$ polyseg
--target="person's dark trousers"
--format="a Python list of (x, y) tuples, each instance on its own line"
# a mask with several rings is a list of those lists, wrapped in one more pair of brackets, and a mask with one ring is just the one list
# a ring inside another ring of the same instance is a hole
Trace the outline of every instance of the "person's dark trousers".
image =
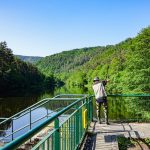
[(105, 118), (105, 123), (108, 124), (108, 108), (107, 101), (103, 102), (97, 102), (96, 100), (96, 104), (97, 114), (98, 122), (101, 123), (101, 106), (103, 105), (104, 116)]

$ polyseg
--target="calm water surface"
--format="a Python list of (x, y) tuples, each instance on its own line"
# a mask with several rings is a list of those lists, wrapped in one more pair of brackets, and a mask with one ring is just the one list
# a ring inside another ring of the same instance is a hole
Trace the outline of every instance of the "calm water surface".
[[(124, 98), (114, 97), (115, 98), (108, 97), (109, 115), (109, 120), (114, 121), (126, 121), (130, 122), (135, 121), (150, 121), (150, 110), (149, 112), (150, 104), (150, 98), (128, 98), (122, 97)], [(62, 88), (47, 92), (30, 96), (25, 96), (17, 97), (19, 96), (7, 97), (0, 97), (0, 118), (7, 118), (21, 111), (35, 103), (45, 98), (51, 98), (59, 94), (89, 94), (93, 94), (93, 92), (88, 90), (87, 88), (70, 88), (62, 87)], [(62, 101), (61, 103), (59, 102), (51, 103), (47, 105), (42, 106), (32, 112), (32, 122), (36, 121), (39, 118), (48, 113), (52, 113), (50, 114), (53, 115), (59, 110), (64, 107), (65, 107), (71, 103), (72, 102), (68, 102)], [(8, 135), (11, 129), (18, 129), (24, 125), (29, 124), (29, 115), (31, 114), (27, 113), (29, 114), (24, 115), (21, 119), (13, 121), (13, 128), (12, 125), (12, 121), (8, 121), (5, 125), (1, 126), (0, 126), (5, 132), (0, 131), (0, 136)], [(28, 127), (13, 135), (15, 137), (10, 137), (9, 136), (8, 141), (10, 141), (10, 139), (14, 138), (24, 133), (30, 129), (29, 125)], [(43, 118), (43, 119), (32, 124), (32, 128), (33, 127), (37, 125), (42, 121), (46, 120), (46, 118)], [(95, 110), (94, 112), (94, 117), (96, 118), (96, 112)], [(103, 117), (103, 111), (101, 111), (102, 113), (102, 119)], [(59, 109), (56, 111), (57, 108), (61, 108)], [(94, 110), (96, 109), (94, 105)]]

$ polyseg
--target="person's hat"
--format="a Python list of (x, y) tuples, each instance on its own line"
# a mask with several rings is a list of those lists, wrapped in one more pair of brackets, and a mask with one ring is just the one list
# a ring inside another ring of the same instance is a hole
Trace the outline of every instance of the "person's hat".
[(95, 77), (93, 81), (99, 81), (99, 77)]

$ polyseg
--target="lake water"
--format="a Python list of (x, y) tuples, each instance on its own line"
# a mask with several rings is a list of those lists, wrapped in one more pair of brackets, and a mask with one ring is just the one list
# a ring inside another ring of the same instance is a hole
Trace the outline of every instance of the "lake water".
[[(145, 122), (150, 121), (150, 99), (149, 97), (145, 98), (134, 98), (128, 97), (130, 98), (122, 97), (108, 97), (109, 118), (109, 120), (123, 122), (123, 121), (128, 122), (139, 121)], [(45, 98), (51, 98), (57, 95), (62, 94), (93, 94), (92, 90), (88, 90), (87, 88), (76, 88), (78, 87), (70, 88), (63, 87), (58, 89), (54, 91), (49, 91), (44, 93), (36, 94), (35, 94), (31, 96), (25, 96), (17, 97), (19, 96), (7, 97), (0, 97), (0, 118), (7, 118), (21, 111), (35, 103)], [(42, 106), (32, 112), (32, 122), (33, 122), (47, 113), (51, 113), (51, 115), (55, 114), (56, 113), (55, 109), (60, 108), (57, 111), (64, 107), (65, 107), (71, 103), (72, 102), (67, 102), (61, 101), (63, 102), (52, 103), (48, 106)], [(27, 114), (19, 120), (17, 120), (13, 121), (13, 129), (19, 129), (20, 127), (29, 123), (29, 114)], [(12, 130), (12, 121), (8, 121), (4, 126), (0, 126), (1, 130), (5, 130), (5, 132), (0, 131), (0, 135), (1, 137), (5, 135), (9, 134), (10, 130)], [(22, 131), (15, 134), (14, 133), (14, 137), (9, 137), (8, 142), (10, 138), (12, 139), (29, 130), (29, 126)], [(32, 124), (32, 128), (33, 127), (37, 125), (42, 121), (43, 121), (47, 118), (43, 118), (40, 122), (35, 122), (37, 123)], [(94, 116), (96, 119), (96, 110), (94, 105)], [(103, 111), (101, 111), (102, 113), (102, 119), (103, 117)]]
[(28, 96), (23, 96), (25, 95), (19, 96), (13, 96), (9, 97), (5, 96), (6, 97), (0, 96), (0, 118), (7, 118), (26, 108), (39, 101), (46, 98), (51, 98), (57, 95), (62, 94), (83, 94), (88, 93), (88, 92), (87, 88), (71, 88), (61, 87), (63, 88), (56, 89), (53, 91), (49, 91), (41, 93), (33, 94), (35, 95), (28, 94)]

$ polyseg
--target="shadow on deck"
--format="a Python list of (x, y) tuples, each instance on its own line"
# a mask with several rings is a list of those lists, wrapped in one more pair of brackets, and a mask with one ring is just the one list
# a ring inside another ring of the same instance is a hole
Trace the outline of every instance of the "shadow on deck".
[(87, 150), (119, 150), (118, 146), (117, 137), (118, 136), (122, 136), (128, 138), (141, 139), (145, 138), (150, 137), (150, 123), (110, 123), (110, 125), (102, 124), (97, 123), (99, 122), (91, 122), (91, 123), (88, 130), (88, 135), (85, 141), (84, 142), (84, 146), (80, 149)]

